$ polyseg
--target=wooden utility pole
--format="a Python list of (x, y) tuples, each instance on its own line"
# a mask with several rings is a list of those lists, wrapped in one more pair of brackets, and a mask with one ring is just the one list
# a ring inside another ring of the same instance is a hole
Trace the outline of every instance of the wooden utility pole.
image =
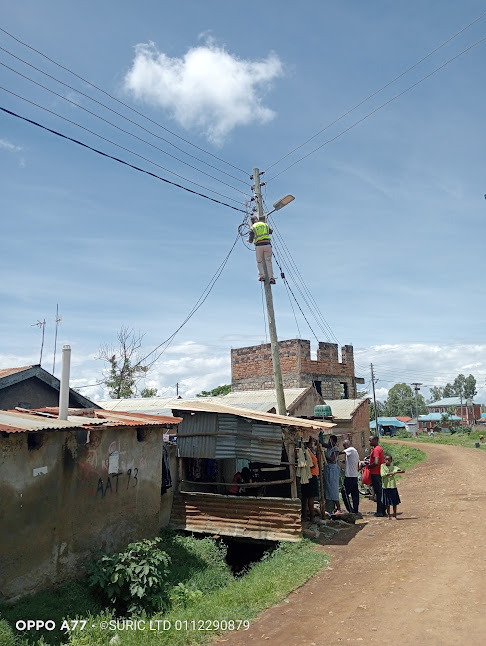
[[(271, 343), (271, 349), (274, 378), (274, 383), (277, 399), (277, 411), (279, 415), (285, 416), (287, 415), (279, 355), (278, 340), (276, 328), (272, 294), (266, 262), (263, 260), (263, 266), (265, 278), (264, 285), (269, 331)], [(254, 191), (257, 210), (259, 219), (266, 222), (266, 218), (263, 209), (259, 168), (253, 169)]]
[(378, 421), (376, 400), (375, 389), (375, 379), (373, 367), (373, 366), (372, 362), (370, 365), (371, 369), (371, 376), (373, 392), (374, 409), (375, 423), (376, 427), (375, 432), (376, 435), (379, 435), (378, 428)]

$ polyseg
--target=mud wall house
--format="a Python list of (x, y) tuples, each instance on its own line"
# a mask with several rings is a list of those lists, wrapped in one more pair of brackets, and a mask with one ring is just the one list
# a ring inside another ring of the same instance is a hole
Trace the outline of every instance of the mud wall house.
[[(11, 410), (17, 408), (32, 409), (36, 408), (57, 406), (59, 401), (60, 381), (56, 377), (45, 370), (39, 365), (0, 369), (0, 410)], [(98, 408), (98, 406), (72, 389), (69, 390), (69, 408)]]
[[(311, 351), (310, 340), (294, 339), (279, 342), (278, 347), (284, 388), (299, 388), (313, 386), (319, 394), (326, 398), (333, 399), (346, 398), (355, 399), (357, 394), (357, 384), (364, 384), (364, 379), (355, 376), (354, 355), (353, 346), (347, 344), (341, 348), (341, 362), (339, 360), (337, 343), (318, 342), (317, 360), (311, 359)], [(231, 350), (232, 391), (274, 389), (273, 368), (270, 343), (240, 348)]]
[(28, 413), (15, 411), (0, 412), (0, 599), (14, 598), (78, 576), (82, 573), (84, 563), (100, 550), (111, 552), (124, 548), (131, 541), (154, 537), (160, 529), (162, 469), (162, 434), (175, 430), (180, 419), (158, 417), (155, 421), (148, 416), (94, 410), (70, 411), (67, 421), (57, 419), (52, 411), (44, 409)]

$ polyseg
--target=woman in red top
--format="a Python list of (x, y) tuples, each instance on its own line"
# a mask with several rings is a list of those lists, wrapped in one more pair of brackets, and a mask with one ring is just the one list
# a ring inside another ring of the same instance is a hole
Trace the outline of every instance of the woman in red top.
[(384, 452), (382, 448), (379, 444), (379, 437), (375, 435), (376, 436), (370, 436), (369, 441), (372, 451), (370, 455), (369, 463), (368, 467), (371, 475), (372, 485), (376, 495), (377, 509), (376, 513), (374, 515), (378, 517), (385, 517), (385, 511), (382, 499), (382, 487), (381, 466), (384, 462)]

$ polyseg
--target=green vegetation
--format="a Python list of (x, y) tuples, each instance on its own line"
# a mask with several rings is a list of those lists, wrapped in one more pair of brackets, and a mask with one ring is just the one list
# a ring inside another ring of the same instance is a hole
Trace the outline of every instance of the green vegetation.
[[(481, 449), (486, 449), (486, 443), (480, 439), (480, 435), (486, 437), (486, 428), (472, 431), (470, 433), (461, 431), (453, 433), (434, 432), (434, 437), (431, 437), (427, 434), (420, 434), (416, 437), (407, 434), (407, 440), (415, 442), (418, 444), (424, 443), (433, 444), (441, 444), (461, 446), (468, 448), (475, 448), (475, 444), (479, 443)], [(393, 438), (391, 442), (399, 438)], [(462, 427), (466, 429), (469, 427)]]
[(380, 443), (385, 453), (392, 456), (394, 466), (398, 466), (401, 469), (407, 470), (415, 466), (427, 458), (426, 454), (422, 451), (416, 448), (393, 443), (393, 440), (389, 441), (380, 441)]
[[(179, 535), (169, 530), (162, 532), (160, 545), (172, 563), (165, 570), (164, 591), (168, 606), (163, 612), (153, 615), (145, 611), (137, 616), (146, 624), (146, 630), (118, 630), (119, 645), (146, 646), (165, 644), (180, 646), (205, 642), (214, 634), (231, 628), (231, 624), (221, 626), (221, 630), (196, 630), (199, 620), (251, 620), (262, 610), (280, 601), (326, 565), (329, 557), (308, 540), (281, 544), (277, 549), (265, 553), (261, 561), (252, 565), (243, 575), (235, 578), (226, 562), (226, 545), (211, 539)], [(96, 597), (86, 578), (49, 591), (23, 598), (16, 603), (0, 605), (0, 615), (13, 627), (18, 619), (33, 618), (55, 621), (58, 630), (41, 632), (32, 631), (28, 636), (30, 644), (69, 644), (73, 646), (107, 646), (116, 633), (108, 629), (100, 629), (100, 621), (123, 621), (123, 615), (115, 608), (105, 609), (101, 598)], [(0, 646), (24, 646), (26, 642), (15, 636), (6, 622), (0, 622)], [(83, 630), (78, 627), (70, 633), (58, 631), (64, 618), (88, 620)], [(171, 621), (171, 630), (149, 630), (150, 620)], [(189, 629), (176, 629), (176, 620), (188, 622)], [(196, 631), (191, 628), (191, 621), (195, 621)], [(35, 641), (44, 636), (45, 642)]]
[(213, 397), (226, 395), (231, 392), (231, 385), (221, 385), (209, 391), (204, 390), (200, 393), (195, 396), (199, 397)]
[[(197, 598), (191, 603), (187, 603), (185, 608), (177, 607), (165, 614), (155, 615), (152, 620), (165, 620), (171, 624), (170, 630), (149, 631), (149, 620), (146, 620), (146, 630), (138, 630), (118, 631), (119, 646), (148, 646), (166, 644), (172, 646), (183, 646), (207, 642), (214, 635), (225, 631), (214, 628), (210, 630), (197, 630), (200, 621), (206, 622), (237, 621), (250, 621), (262, 610), (284, 599), (293, 589), (297, 588), (326, 565), (328, 561), (328, 556), (309, 541), (305, 540), (297, 543), (285, 543), (250, 568), (244, 576), (230, 580), (227, 584)], [(92, 626), (98, 626), (103, 617), (89, 617), (86, 629), (71, 634), (70, 646), (106, 646), (115, 633)], [(176, 629), (176, 620), (182, 628)], [(102, 619), (109, 621), (106, 615)]]
[(161, 537), (157, 537), (153, 540), (144, 540), (137, 543), (131, 543), (124, 552), (109, 555), (104, 554), (89, 566), (89, 585), (99, 592), (105, 601), (115, 607), (119, 613), (140, 613), (144, 611), (153, 612), (166, 608), (168, 604), (168, 593), (166, 583), (167, 574), (170, 563), (170, 557), (158, 547), (161, 541)]

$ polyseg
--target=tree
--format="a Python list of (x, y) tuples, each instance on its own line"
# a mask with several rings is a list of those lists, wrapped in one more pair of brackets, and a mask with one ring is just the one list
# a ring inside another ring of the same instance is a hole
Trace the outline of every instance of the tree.
[[(381, 417), (385, 415), (385, 404), (377, 400), (376, 405), (376, 409), (377, 417)], [(369, 409), (369, 413), (370, 421), (373, 421), (375, 419), (375, 415), (374, 402), (370, 400)]]
[(104, 344), (100, 346), (98, 359), (105, 361), (108, 365), (105, 369), (103, 383), (108, 387), (109, 397), (116, 399), (122, 399), (134, 397), (137, 391), (137, 381), (147, 373), (150, 367), (143, 363), (140, 351), (143, 335), (123, 325), (117, 333), (118, 348)]
[(465, 398), (472, 400), (477, 393), (476, 384), (476, 378), (471, 374), (465, 379), (464, 394)]
[(427, 414), (428, 410), (422, 395), (418, 395), (416, 399), (414, 392), (410, 386), (404, 383), (393, 385), (388, 394), (388, 398), (385, 405), (386, 415), (391, 417), (402, 416), (408, 416), (412, 417), (416, 414), (417, 402), (418, 404), (418, 414)]
[(156, 397), (157, 395), (158, 390), (157, 388), (153, 388), (145, 387), (146, 388), (142, 389), (140, 394), (142, 398), (149, 398)]
[(449, 383), (447, 383), (443, 390), (443, 398), (448, 398), (456, 396), (456, 394), (453, 385)]
[(204, 390), (200, 393), (195, 396), (199, 397), (210, 397), (222, 396), (227, 394), (231, 392), (231, 385), (222, 385), (215, 388), (210, 391), (206, 391)]
[(430, 389), (430, 394), (429, 403), (433, 403), (433, 402), (441, 400), (444, 396), (444, 388), (439, 386), (431, 386)]

